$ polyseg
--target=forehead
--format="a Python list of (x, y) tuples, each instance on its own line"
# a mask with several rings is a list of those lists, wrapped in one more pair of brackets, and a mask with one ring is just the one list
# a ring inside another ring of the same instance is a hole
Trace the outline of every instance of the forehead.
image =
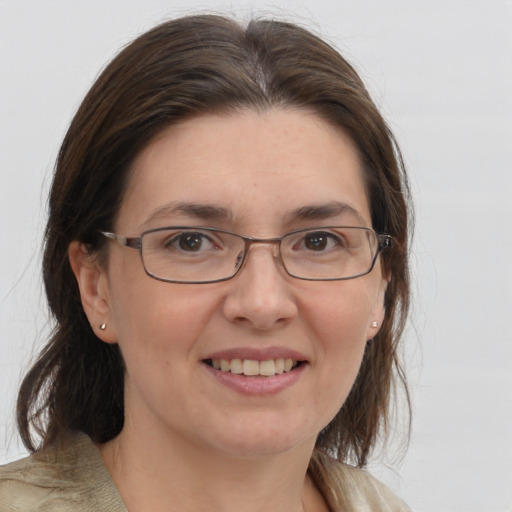
[(331, 212), (346, 216), (352, 211), (361, 223), (369, 225), (370, 215), (359, 155), (352, 141), (344, 132), (309, 112), (287, 109), (259, 113), (247, 110), (228, 115), (204, 115), (181, 122), (163, 131), (138, 155), (132, 166), (130, 178), (116, 223), (118, 228), (132, 233), (144, 227), (155, 227), (194, 215), (193, 208), (176, 208), (176, 205), (197, 205), (196, 213), (209, 207), (211, 212), (224, 212), (223, 222), (231, 223), (230, 227), (249, 227), (259, 229), (281, 229), (277, 224), (289, 222), (292, 213), (313, 208), (317, 211), (328, 205), (345, 205), (349, 208), (331, 208)]

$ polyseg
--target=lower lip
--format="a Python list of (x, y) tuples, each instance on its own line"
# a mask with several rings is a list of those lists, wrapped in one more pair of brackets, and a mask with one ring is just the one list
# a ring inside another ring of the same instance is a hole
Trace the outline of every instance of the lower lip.
[(241, 394), (253, 396), (264, 395), (270, 395), (279, 393), (296, 383), (306, 368), (307, 364), (303, 363), (295, 369), (284, 373), (269, 377), (251, 376), (246, 376), (242, 374), (236, 374), (215, 369), (207, 364), (203, 363), (205, 368), (222, 384), (231, 389)]

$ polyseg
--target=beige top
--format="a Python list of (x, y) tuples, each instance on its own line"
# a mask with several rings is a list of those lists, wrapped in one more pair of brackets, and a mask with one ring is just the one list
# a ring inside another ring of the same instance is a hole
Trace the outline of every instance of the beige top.
[[(53, 512), (128, 512), (108, 472), (103, 463), (99, 452), (88, 436), (81, 433), (75, 433), (70, 435), (58, 445), (48, 448), (16, 462), (0, 467), (0, 512), (34, 512), (38, 511)], [(334, 512), (410, 512), (409, 508), (388, 489), (366, 472), (340, 463), (323, 454), (315, 452), (311, 462), (310, 470), (330, 508)]]

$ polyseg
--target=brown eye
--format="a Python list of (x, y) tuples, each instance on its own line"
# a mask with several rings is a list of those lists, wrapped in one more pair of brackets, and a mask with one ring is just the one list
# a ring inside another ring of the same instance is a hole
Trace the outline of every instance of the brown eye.
[(322, 251), (326, 249), (328, 245), (329, 241), (329, 237), (327, 233), (322, 233), (313, 233), (309, 234), (305, 237), (304, 244), (307, 249), (315, 251)]
[(178, 242), (180, 249), (187, 251), (200, 251), (203, 241), (203, 236), (197, 233), (185, 233), (180, 236)]

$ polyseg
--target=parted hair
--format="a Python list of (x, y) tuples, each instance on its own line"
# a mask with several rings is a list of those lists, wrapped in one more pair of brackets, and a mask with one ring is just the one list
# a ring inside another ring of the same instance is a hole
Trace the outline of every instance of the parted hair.
[(340, 411), (318, 436), (317, 447), (342, 460), (364, 467), (376, 443), (389, 431), (391, 402), (400, 387), (408, 398), (407, 387), (399, 356), (399, 347), (409, 306), (410, 291), (408, 262), (411, 216), (408, 184), (400, 152), (394, 138), (353, 67), (332, 46), (302, 27), (283, 21), (254, 19), (245, 25), (218, 15), (196, 15), (165, 22), (140, 36), (122, 50), (101, 73), (75, 114), (58, 155), (49, 201), (49, 216), (45, 233), (43, 272), (45, 290), (54, 325), (50, 338), (21, 384), (17, 405), (17, 423), (24, 444), (32, 452), (51, 443), (69, 429), (86, 432), (96, 444), (109, 441), (121, 431), (124, 421), (124, 363), (118, 345), (104, 343), (95, 335), (82, 308), (79, 290), (68, 260), (68, 247), (73, 240), (83, 243), (91, 253), (108, 257), (106, 242), (97, 232), (110, 231), (121, 203), (134, 158), (161, 131), (183, 119), (210, 113), (228, 113), (250, 108), (259, 112), (274, 108), (306, 109), (349, 134), (361, 156), (374, 231), (391, 234), (394, 247), (381, 253), (382, 268), (390, 280), (385, 295), (386, 316), (377, 336), (368, 342), (355, 384)]

